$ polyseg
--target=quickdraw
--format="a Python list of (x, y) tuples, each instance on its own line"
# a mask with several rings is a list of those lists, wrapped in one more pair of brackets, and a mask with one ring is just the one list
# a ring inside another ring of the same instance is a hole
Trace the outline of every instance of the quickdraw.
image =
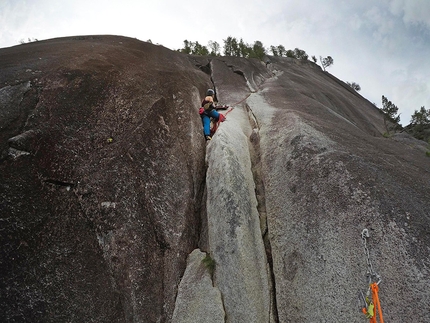
[(370, 321), (370, 323), (377, 323), (377, 313), (379, 316), (380, 323), (384, 323), (381, 306), (378, 293), (379, 289), (379, 285), (382, 281), (381, 276), (374, 271), (372, 264), (370, 260), (369, 250), (367, 246), (367, 240), (370, 236), (368, 230), (364, 229), (361, 234), (363, 242), (365, 252), (367, 259), (367, 264), (368, 268), (367, 275), (369, 278), (369, 287), (365, 297), (363, 293), (361, 294), (364, 304), (362, 311), (365, 315)]

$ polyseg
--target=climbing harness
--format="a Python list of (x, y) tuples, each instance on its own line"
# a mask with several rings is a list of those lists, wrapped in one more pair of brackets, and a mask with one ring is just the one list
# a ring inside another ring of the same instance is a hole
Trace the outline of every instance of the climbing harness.
[[(237, 105), (249, 98), (249, 96), (253, 93), (251, 93), (246, 96), (246, 97), (239, 101), (235, 103), (230, 106), (224, 105), (215, 107), (216, 110), (228, 110), (223, 114), (222, 114), (225, 118), (227, 114), (233, 110), (233, 106)], [(212, 118), (211, 117), (210, 128), (210, 137), (212, 137), (214, 135), (218, 128), (221, 122), (221, 118), (217, 120), (217, 121)], [(204, 110), (204, 109), (199, 112), (201, 114), (202, 114)]]
[(363, 300), (364, 304), (362, 311), (366, 316), (366, 318), (370, 319), (370, 323), (377, 323), (377, 313), (379, 316), (380, 323), (384, 323), (383, 318), (382, 311), (379, 299), (378, 290), (379, 292), (379, 285), (382, 280), (380, 275), (374, 271), (370, 258), (369, 250), (367, 244), (367, 239), (370, 237), (368, 229), (363, 229), (361, 235), (366, 256), (367, 266), (367, 276), (369, 280), (369, 287), (367, 291), (366, 296), (361, 292), (361, 296)]

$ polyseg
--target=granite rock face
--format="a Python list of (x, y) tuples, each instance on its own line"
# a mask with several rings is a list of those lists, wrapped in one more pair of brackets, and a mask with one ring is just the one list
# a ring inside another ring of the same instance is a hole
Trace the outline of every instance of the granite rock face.
[[(265, 190), (265, 202), (275, 281), (279, 322), (323, 322), (327, 321), (360, 322), (357, 290), (367, 291), (367, 260), (361, 235), (363, 228), (369, 229), (370, 237), (367, 242), (374, 271), (381, 276), (380, 294), (386, 320), (401, 321), (413, 316), (419, 321), (426, 322), (430, 313), (423, 311), (415, 312), (416, 306), (423, 308), (429, 299), (428, 249), (429, 245), (429, 206), (430, 162), (422, 151), (411, 145), (381, 137), (381, 117), (374, 107), (355, 93), (326, 77), (326, 73), (281, 59), (274, 62), (276, 76), (263, 85), (261, 91), (250, 96), (246, 101), (259, 125), (260, 142)], [(404, 297), (416, 300), (417, 304), (398, 307)], [(336, 318), (330, 318), (330, 310), (338, 308)]]
[[(386, 139), (381, 111), (344, 83), (311, 62), (273, 56), (267, 66), (258, 60), (228, 57), (205, 57), (186, 55), (134, 39), (114, 36), (86, 36), (55, 39), (0, 49), (0, 231), (2, 279), (0, 286), (0, 311), (7, 322), (225, 322), (363, 322), (359, 293), (368, 289), (368, 260), (381, 277), (380, 296), (386, 322), (429, 322), (430, 258), (430, 160), (425, 153), (430, 147), (402, 133)], [(198, 108), (207, 88), (215, 88), (218, 101), (234, 107), (211, 141), (205, 144)], [(369, 231), (367, 259), (361, 234), (365, 227)], [(206, 253), (214, 261), (212, 274), (203, 261)]]
[(0, 191), (2, 262), (1, 313), (9, 322), (64, 322), (68, 321), (127, 322), (156, 322), (169, 321), (173, 312), (178, 284), (185, 269), (187, 255), (196, 248), (200, 229), (200, 207), (204, 182), (204, 140), (201, 135), (201, 122), (196, 115), (201, 95), (211, 84), (208, 76), (191, 65), (186, 56), (177, 54), (165, 48), (121, 37), (99, 37), (95, 36), (49, 40), (1, 50), (1, 138)]
[(179, 286), (174, 313), (172, 319), (172, 323), (188, 323), (201, 322), (216, 323), (225, 322), (225, 314), (221, 294), (218, 288), (213, 286), (211, 275), (213, 274), (211, 264), (212, 259), (205, 253), (200, 251), (199, 249), (195, 249), (188, 257), (187, 266), (186, 270)]
[(226, 322), (269, 322), (270, 312), (270, 288), (266, 257), (260, 224), (250, 152), (249, 143), (249, 137), (251, 130), (246, 112), (242, 109), (235, 109), (227, 116), (228, 120), (219, 129), (214, 139), (208, 145), (207, 161), (208, 165), (207, 176), (207, 208), (210, 254), (214, 258), (216, 266), (214, 283), (219, 288), (223, 296), (226, 313)]

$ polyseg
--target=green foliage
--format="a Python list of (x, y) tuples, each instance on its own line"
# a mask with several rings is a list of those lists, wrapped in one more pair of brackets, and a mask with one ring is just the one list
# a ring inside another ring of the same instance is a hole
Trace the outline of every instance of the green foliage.
[(395, 105), (390, 101), (383, 95), (382, 96), (382, 106), (381, 111), (383, 112), (384, 118), (384, 123), (387, 133), (390, 134), (391, 129), (395, 132), (398, 130), (402, 129), (402, 128), (399, 123), (400, 119), (400, 115), (397, 115), (398, 111), (398, 107)]
[[(28, 38), (28, 42), (27, 40), (28, 43), (32, 42), (36, 42), (39, 40), (35, 38)], [(21, 44), (25, 44), (27, 42), (23, 39), (22, 39), (18, 42)]]
[(271, 51), (273, 56), (278, 56), (283, 57), (281, 56), (286, 56), (286, 50), (284, 46), (282, 45), (275, 46), (271, 45), (270, 48)]
[(195, 42), (193, 47), (191, 53), (195, 55), (200, 55), (205, 56), (209, 54), (207, 47), (202, 45), (197, 42)]
[(383, 95), (382, 96), (382, 105), (383, 107), (381, 109), (384, 114), (388, 117), (389, 117), (392, 122), (397, 122), (400, 120), (400, 116), (396, 116), (396, 115), (398, 111), (398, 107), (395, 105), (390, 101)]
[(248, 57), (253, 58), (259, 58), (261, 61), (266, 53), (266, 51), (263, 45), (260, 41), (255, 41), (253, 46), (246, 44), (242, 39), (238, 42), (236, 38), (229, 36), (224, 41), (224, 55), (227, 56), (243, 57), (248, 58)]
[(295, 51), (288, 49), (290, 50), (287, 50), (285, 54), (286, 54), (286, 57), (295, 58), (296, 58), (294, 52)]
[(411, 121), (409, 125), (405, 127), (405, 131), (410, 134), (416, 138), (420, 140), (429, 141), (430, 139), (430, 109), (426, 110), (423, 105), (420, 110), (415, 110), (414, 114), (411, 117)]
[(361, 88), (359, 84), (354, 82), (351, 83), (347, 82), (348, 85), (356, 91), (357, 91), (357, 92), (361, 90)]
[(278, 45), (277, 48), (279, 55), (280, 56), (285, 56), (286, 52), (286, 50), (284, 46), (282, 45)]
[(303, 60), (308, 60), (308, 56), (306, 52), (304, 50), (297, 48), (295, 48), (294, 51), (295, 58)]
[(411, 124), (418, 125), (430, 125), (430, 109), (426, 110), (424, 106), (422, 106), (420, 110), (421, 111), (415, 110), (413, 115), (411, 117)]
[(220, 56), (220, 46), (218, 42), (214, 41), (209, 41), (208, 46), (210, 51), (209, 55), (214, 56)]
[(247, 57), (248, 57), (249, 53), (251, 49), (248, 45), (244, 43), (242, 39), (238, 42), (236, 38), (229, 36), (224, 41), (224, 55), (226, 56)]
[(224, 55), (227, 56), (233, 56), (234, 48), (234, 47), (237, 42), (238, 41), (234, 38), (230, 36), (228, 36), (227, 39), (224, 39)]
[(245, 57), (245, 58), (249, 57), (251, 50), (251, 48), (241, 39), (239, 43), (240, 55), (240, 57)]
[(426, 154), (427, 157), (430, 157), (430, 151), (427, 151)]
[(253, 47), (252, 45), (252, 50), (250, 53), (249, 57), (256, 58), (262, 60), (266, 54), (266, 51), (261, 41), (255, 41)]
[(209, 51), (206, 46), (201, 45), (198, 41), (194, 42), (191, 42), (187, 40), (184, 40), (184, 48), (179, 51), (186, 54), (200, 55), (204, 55), (202, 56), (209, 55)]
[(327, 58), (322, 58), (320, 55), (320, 61), (322, 66), (324, 70), (325, 71), (327, 67), (328, 67), (334, 64), (334, 61), (332, 57), (330, 56), (325, 57)]
[(284, 50), (283, 53), (284, 56), (292, 58), (304, 60), (308, 60), (308, 55), (304, 50), (297, 48), (293, 49), (295, 50), (288, 49), (290, 50)]
[[(242, 57), (247, 58), (256, 58), (263, 60), (267, 53), (266, 49), (261, 41), (256, 40), (252, 46), (244, 42), (242, 38), (238, 41), (235, 37), (229, 36), (223, 40), (224, 44), (223, 49), (223, 55), (226, 56)], [(187, 40), (184, 40), (184, 47), (177, 51), (187, 54), (220, 56), (220, 46), (217, 42), (209, 41), (208, 43), (208, 47), (202, 45), (197, 42), (191, 42)], [(309, 56), (304, 50), (297, 48), (293, 50), (286, 50), (283, 45), (273, 46), (269, 46), (272, 56), (287, 57), (304, 60), (308, 60)], [(316, 57), (312, 56), (313, 61), (316, 63), (317, 61)], [(332, 61), (331, 57), (329, 56)]]
[(191, 52), (191, 43), (187, 40), (182, 41), (184, 42), (184, 48), (183, 48), (179, 51), (186, 54), (190, 54)]
[(211, 258), (212, 257), (208, 254), (207, 253), (205, 257), (202, 261), (202, 262), (206, 267), (212, 276), (215, 269), (215, 260)]

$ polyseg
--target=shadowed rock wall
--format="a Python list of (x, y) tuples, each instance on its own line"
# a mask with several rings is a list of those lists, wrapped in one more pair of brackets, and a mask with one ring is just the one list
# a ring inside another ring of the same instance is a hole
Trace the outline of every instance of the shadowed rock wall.
[[(428, 306), (430, 299), (429, 260), (430, 160), (424, 153), (429, 147), (405, 135), (383, 138), (383, 119), (378, 109), (341, 81), (309, 62), (273, 57), (268, 66), (255, 59), (188, 56), (133, 39), (110, 36), (84, 36), (30, 43), (0, 50), (0, 191), (2, 280), (0, 285), (1, 311), (8, 322), (180, 322), (205, 321), (207, 312), (212, 322), (360, 322), (365, 320), (359, 305), (359, 291), (367, 291), (367, 266), (361, 233), (364, 228), (369, 228), (369, 255), (375, 271), (382, 276), (380, 296), (386, 322), (430, 322)], [(216, 88), (218, 102), (235, 106), (206, 148), (197, 109), (208, 87)], [(202, 260), (209, 258), (198, 247), (216, 261), (213, 268)]]
[(200, 228), (200, 206), (204, 182), (204, 141), (201, 135), (201, 121), (195, 115), (202, 93), (211, 85), (209, 77), (189, 63), (185, 55), (179, 55), (165, 48), (122, 37), (77, 37), (38, 42), (0, 50), (1, 139), (0, 190), (2, 263), (1, 314), (10, 322), (64, 322), (68, 321), (127, 322), (168, 322), (173, 312), (177, 288), (186, 264), (186, 257), (197, 245)]

